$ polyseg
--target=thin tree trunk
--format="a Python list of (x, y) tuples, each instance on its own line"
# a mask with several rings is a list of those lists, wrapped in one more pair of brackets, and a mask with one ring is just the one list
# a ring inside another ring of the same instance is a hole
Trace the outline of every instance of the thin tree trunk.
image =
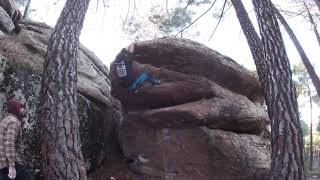
[(269, 80), (266, 93), (266, 104), (267, 102), (269, 116), (271, 120), (272, 132), (272, 151), (271, 158), (272, 156), (271, 171), (272, 169), (271, 179), (276, 180), (305, 180), (303, 156), (303, 136), (299, 121), (298, 106), (292, 78), (292, 73), (290, 69), (289, 59), (288, 59), (278, 23), (270, 0), (253, 0), (254, 9), (256, 13), (260, 31), (263, 47), (265, 54), (268, 77)]
[(279, 11), (274, 5), (274, 11), (277, 17), (286, 30), (294, 44), (303, 62), (314, 85), (316, 89), (318, 95), (320, 98), (320, 80), (317, 74), (316, 73), (314, 68), (306, 54), (299, 41), (295, 35), (293, 31)]
[(81, 151), (79, 128), (79, 121), (77, 111), (77, 60), (79, 45), (79, 38), (85, 16), (88, 6), (90, 0), (67, 0), (50, 38), (44, 63), (43, 75), (41, 91), (40, 110), (40, 118), (42, 134), (42, 151), (45, 180), (86, 180), (86, 172)]
[(303, 1), (303, 4), (308, 15), (309, 20), (311, 24), (316, 37), (319, 45), (320, 47), (320, 35), (317, 29), (317, 26), (308, 7), (306, 3)]
[(28, 16), (29, 9), (31, 1), (32, 0), (28, 0), (25, 7), (23, 17), (23, 19), (26, 19)]
[(242, 2), (241, 0), (231, 0), (232, 3), (236, 12), (239, 22), (247, 40), (252, 55), (256, 66), (259, 78), (260, 81), (263, 87), (263, 90), (266, 91), (267, 84), (268, 82), (267, 77), (267, 73), (265, 60), (263, 51), (263, 47), (260, 38), (253, 25)]
[(313, 133), (312, 135), (313, 131), (313, 127), (312, 118), (313, 113), (312, 100), (311, 92), (309, 83), (307, 80), (307, 85), (309, 98), (310, 108), (310, 116), (311, 114), (310, 121), (310, 159), (309, 170), (312, 171), (313, 169)]
[(320, 0), (315, 0), (315, 2), (318, 8), (318, 9), (320, 13)]

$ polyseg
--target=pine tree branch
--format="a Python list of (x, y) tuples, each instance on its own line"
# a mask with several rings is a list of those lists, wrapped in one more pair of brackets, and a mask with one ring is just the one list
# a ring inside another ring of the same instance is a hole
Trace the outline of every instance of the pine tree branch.
[(133, 0), (134, 6), (133, 12), (130, 19), (130, 24), (131, 24), (136, 11), (136, 0)]
[[(224, 0), (226, 1), (224, 2), (222, 10), (220, 15), (219, 18), (218, 22), (215, 27), (212, 33), (209, 38), (210, 41), (212, 37), (216, 31), (220, 23), (225, 12), (224, 11), (227, 1), (228, 0)], [(231, 6), (231, 5), (227, 8), (229, 9)]]
[(206, 14), (212, 9), (217, 0), (214, 0), (214, 1), (208, 9), (202, 14), (187, 26), (178, 32), (175, 36), (176, 37), (181, 33), (183, 32), (191, 26)]
[(32, 0), (28, 0), (27, 2), (24, 10), (23, 19), (26, 19), (28, 17), (29, 9), (31, 1)]
[(185, 10), (196, 0), (192, 0), (190, 3), (188, 0), (186, 7), (184, 8)]
[(168, 19), (171, 20), (170, 14), (168, 8), (168, 0), (166, 0), (166, 10), (168, 15)]
[(131, 2), (131, 0), (129, 0), (128, 3), (128, 7), (126, 16), (125, 20), (123, 24), (123, 28), (121, 29), (124, 29), (127, 22), (130, 10)]
[(317, 29), (317, 25), (313, 18), (308, 6), (307, 5), (305, 1), (304, 0), (303, 4), (307, 13), (308, 17), (313, 29), (315, 35), (318, 43), (320, 47), (320, 35)]
[(289, 25), (278, 9), (273, 5), (274, 12), (277, 17), (287, 32), (296, 48), (305, 67), (316, 89), (319, 96), (320, 96), (320, 80), (315, 70), (308, 57), (298, 39)]

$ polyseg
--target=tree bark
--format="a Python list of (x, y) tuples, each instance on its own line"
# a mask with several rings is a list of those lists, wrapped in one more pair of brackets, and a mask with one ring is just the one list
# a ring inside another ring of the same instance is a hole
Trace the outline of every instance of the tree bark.
[(32, 0), (28, 0), (25, 7), (23, 17), (23, 19), (26, 19), (28, 16), (29, 9), (31, 1)]
[(79, 45), (79, 38), (85, 16), (88, 6), (90, 0), (67, 0), (55, 27), (48, 44), (47, 53), (45, 58), (41, 91), (40, 110), (40, 118), (42, 134), (42, 151), (45, 180), (72, 180), (77, 179), (82, 180), (86, 180), (86, 172), (80, 145), (79, 127), (79, 123), (77, 111), (77, 61)]
[(316, 73), (314, 68), (306, 54), (299, 41), (295, 35), (293, 31), (279, 11), (274, 5), (274, 11), (277, 17), (286, 30), (294, 44), (303, 62), (314, 85), (316, 89), (318, 95), (320, 98), (320, 80), (317, 74)]
[(318, 8), (318, 9), (320, 13), (320, 0), (315, 0), (315, 2)]
[(309, 170), (312, 171), (313, 169), (313, 133), (312, 135), (313, 131), (312, 127), (313, 129), (312, 116), (313, 114), (312, 99), (310, 86), (308, 80), (307, 82), (307, 86), (309, 98), (310, 108), (310, 116), (311, 114), (310, 119), (310, 155)]
[(313, 29), (315, 35), (317, 39), (317, 41), (320, 47), (320, 35), (317, 29), (316, 23), (315, 22), (309, 9), (309, 8), (305, 2), (303, 0), (303, 4), (307, 13), (308, 17)]
[(252, 55), (256, 66), (259, 78), (260, 81), (264, 91), (266, 91), (267, 84), (268, 80), (266, 74), (267, 76), (266, 64), (263, 51), (263, 47), (260, 38), (253, 25), (243, 4), (241, 0), (231, 0), (235, 10), (240, 24), (246, 38)]
[(297, 101), (292, 78), (292, 73), (290, 69), (289, 59), (288, 59), (278, 23), (270, 0), (253, 0), (254, 10), (255, 10), (259, 26), (263, 48), (265, 55), (268, 80), (266, 95), (266, 102), (268, 107), (268, 111), (271, 121), (272, 139), (271, 137), (272, 147), (271, 179), (278, 180), (287, 180), (291, 179), (300, 180), (305, 180), (303, 156), (303, 139), (302, 130), (300, 126)]

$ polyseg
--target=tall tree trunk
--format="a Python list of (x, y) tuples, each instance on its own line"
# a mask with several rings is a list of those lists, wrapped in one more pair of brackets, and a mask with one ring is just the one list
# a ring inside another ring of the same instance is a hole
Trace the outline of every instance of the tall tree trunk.
[(253, 25), (242, 2), (241, 0), (231, 0), (232, 3), (236, 12), (239, 22), (247, 40), (252, 55), (256, 66), (259, 78), (260, 81), (263, 87), (263, 90), (266, 91), (267, 83), (268, 83), (266, 74), (267, 76), (266, 64), (263, 51), (263, 47), (260, 38)]
[(307, 82), (307, 86), (309, 98), (310, 108), (310, 116), (311, 114), (310, 119), (310, 159), (309, 170), (312, 171), (313, 169), (313, 127), (312, 116), (313, 114), (312, 99), (310, 86), (308, 80)]
[(317, 41), (320, 47), (320, 35), (317, 29), (317, 26), (315, 22), (309, 9), (309, 8), (305, 2), (304, 0), (303, 3), (303, 4), (307, 13), (308, 17), (313, 29), (315, 35), (317, 39)]
[(79, 131), (79, 121), (77, 111), (77, 61), (79, 45), (79, 38), (88, 6), (90, 0), (67, 0), (59, 18), (49, 41), (43, 69), (43, 75), (41, 91), (40, 112), (40, 118), (42, 134), (42, 152), (44, 168), (45, 180), (86, 180), (86, 172), (81, 149)]
[(28, 16), (29, 9), (31, 1), (32, 0), (28, 0), (25, 7), (23, 17), (23, 19), (26, 19)]
[(318, 9), (320, 13), (320, 0), (315, 0), (315, 2), (318, 8)]
[(288, 180), (292, 179), (297, 180), (305, 180), (303, 156), (303, 139), (302, 130), (300, 126), (297, 101), (292, 78), (292, 73), (290, 69), (289, 59), (288, 59), (278, 23), (270, 0), (253, 0), (254, 9), (256, 13), (260, 31), (263, 48), (265, 54), (268, 79), (269, 80), (266, 93), (266, 102), (268, 107), (268, 111), (271, 121), (272, 139), (272, 155), (271, 171), (272, 169), (271, 179), (278, 180)]
[(286, 30), (294, 44), (308, 72), (316, 89), (318, 95), (320, 98), (320, 80), (318, 76), (315, 71), (315, 70), (305, 52), (300, 43), (295, 35), (293, 31), (279, 11), (274, 5), (274, 11), (277, 17)]

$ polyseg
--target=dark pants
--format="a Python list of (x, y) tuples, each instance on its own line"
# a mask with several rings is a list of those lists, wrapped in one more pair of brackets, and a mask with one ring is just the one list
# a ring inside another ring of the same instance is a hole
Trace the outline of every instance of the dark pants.
[[(17, 164), (15, 165), (17, 166), (15, 166), (17, 174), (15, 180), (35, 180), (30, 170), (24, 166)], [(0, 180), (10, 180), (8, 176), (8, 168), (2, 168), (4, 169), (0, 169)]]

